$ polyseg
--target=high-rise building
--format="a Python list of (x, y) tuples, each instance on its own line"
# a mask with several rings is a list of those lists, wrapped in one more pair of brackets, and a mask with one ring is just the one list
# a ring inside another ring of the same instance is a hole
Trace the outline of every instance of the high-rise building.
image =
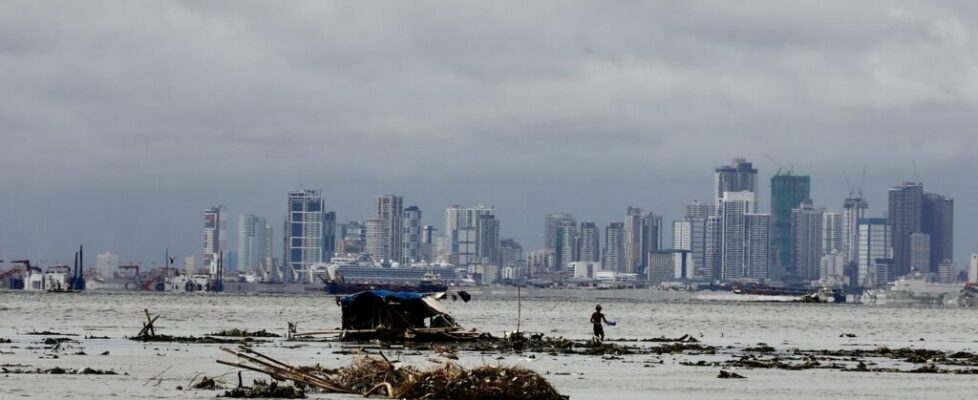
[(445, 233), (449, 247), (449, 262), (461, 266), (465, 266), (472, 262), (478, 262), (475, 251), (475, 244), (479, 241), (476, 235), (469, 238), (470, 234), (477, 235), (477, 226), (478, 220), (481, 215), (494, 215), (494, 208), (480, 205), (475, 207), (463, 207), (456, 204), (446, 209)]
[(348, 255), (359, 254), (365, 252), (366, 240), (367, 235), (365, 224), (357, 221), (351, 221), (347, 223), (338, 225), (339, 233), (337, 243), (337, 254)]
[(842, 285), (846, 284), (845, 276), (846, 272), (845, 269), (846, 265), (845, 256), (837, 250), (833, 250), (830, 254), (823, 255), (820, 260), (819, 277), (822, 284), (831, 286)]
[(932, 271), (930, 267), (931, 255), (931, 239), (930, 235), (923, 233), (918, 232), (910, 234), (910, 266), (911, 270), (926, 272), (937, 272), (936, 268)]
[(328, 221), (324, 206), (323, 196), (320, 190), (304, 189), (289, 192), (287, 214), (283, 238), (283, 256), (288, 272), (285, 278), (292, 280), (298, 278), (307, 279), (307, 274), (302, 274), (313, 264), (328, 261), (333, 252), (332, 247), (328, 244), (329, 238), (335, 238), (335, 214), (329, 213), (332, 220)]
[(577, 225), (577, 219), (572, 214), (563, 212), (549, 213), (545, 217), (545, 248), (556, 249), (558, 247), (557, 232), (557, 226)]
[(691, 251), (693, 246), (692, 230), (692, 224), (687, 218), (673, 222), (673, 248), (679, 250), (684, 250)]
[(578, 257), (579, 261), (601, 262), (600, 242), (600, 232), (597, 226), (594, 222), (582, 222), (580, 226), (580, 241), (579, 250), (580, 256)]
[(953, 261), (953, 255), (954, 227), (953, 223), (954, 213), (954, 202), (952, 198), (932, 193), (925, 193), (923, 199), (922, 231), (930, 236), (930, 271), (935, 272), (935, 268), (946, 261)]
[(684, 217), (687, 218), (707, 218), (716, 214), (716, 209), (715, 205), (708, 204), (704, 203), (694, 200), (694, 201), (686, 205)]
[(538, 274), (552, 272), (555, 270), (556, 256), (553, 249), (545, 248), (535, 250), (531, 251), (527, 254), (526, 265), (527, 274), (532, 278)]
[(704, 246), (703, 263), (701, 269), (701, 274), (708, 279), (717, 280), (722, 279), (723, 229), (723, 218), (718, 215), (707, 218), (706, 223), (706, 229), (704, 237)]
[(483, 214), (478, 216), (476, 223), (476, 254), (477, 262), (486, 265), (500, 265), (499, 253), (500, 235), (500, 223), (493, 214)]
[(203, 256), (204, 264), (209, 270), (212, 275), (217, 274), (218, 266), (218, 259), (222, 253), (228, 251), (227, 242), (227, 229), (228, 219), (226, 209), (221, 205), (204, 210), (204, 245)]
[(850, 197), (845, 200), (843, 206), (843, 237), (842, 252), (846, 258), (847, 263), (856, 263), (858, 256), (858, 225), (859, 221), (866, 218), (866, 213), (868, 209), (868, 202), (859, 195), (850, 194)]
[(771, 266), (775, 277), (780, 277), (784, 275), (798, 275), (799, 271), (795, 268), (796, 264), (792, 247), (793, 243), (792, 218), (793, 210), (800, 208), (802, 203), (810, 200), (810, 176), (791, 175), (790, 171), (786, 173), (779, 173), (771, 178)]
[(238, 269), (242, 271), (254, 271), (260, 269), (270, 267), (264, 263), (268, 255), (266, 245), (270, 243), (266, 229), (268, 224), (265, 218), (252, 215), (240, 215), (238, 221)]
[(746, 227), (745, 216), (753, 207), (754, 196), (752, 192), (746, 191), (739, 192), (725, 192), (718, 208), (718, 212), (721, 219), (722, 230), (721, 269), (721, 279), (741, 278), (745, 277), (745, 259)]
[(503, 239), (500, 243), (500, 266), (518, 266), (524, 263), (523, 249), (520, 243), (512, 239)]
[(978, 283), (978, 254), (972, 254), (971, 256), (969, 269), (968, 272), (968, 283)]
[(630, 207), (628, 207), (628, 212), (625, 218), (624, 224), (625, 236), (624, 248), (625, 254), (625, 273), (635, 273), (642, 268), (641, 261), (642, 261), (643, 223), (643, 216), (641, 210)]
[(769, 259), (769, 232), (770, 216), (766, 214), (757, 214), (748, 212), (754, 209), (755, 199), (754, 193), (747, 191), (724, 193), (718, 213), (720, 218), (721, 230), (720, 273), (722, 279), (757, 278), (766, 278), (768, 273)]
[(689, 278), (700, 278), (713, 279), (712, 272), (707, 272), (706, 255), (706, 240), (708, 219), (716, 214), (712, 205), (707, 205), (695, 201), (686, 207), (686, 213), (683, 219), (673, 223), (673, 249), (689, 251), (688, 263), (691, 270)]
[[(843, 234), (844, 228), (843, 215), (830, 209), (822, 209), (822, 232), (821, 255), (827, 255), (837, 251), (841, 254), (843, 250)], [(844, 253), (841, 257), (845, 258)]]
[(385, 262), (383, 255), (388, 253), (385, 247), (385, 235), (384, 221), (380, 219), (375, 218), (365, 221), (366, 240), (365, 243), (364, 253), (369, 254), (376, 262)]
[(911, 234), (922, 232), (923, 186), (919, 183), (906, 182), (901, 185), (889, 189), (889, 221), (892, 239), (894, 265), (891, 273), (893, 278), (908, 274), (911, 267)]
[(575, 260), (578, 251), (577, 244), (577, 220), (572, 214), (561, 212), (547, 214), (545, 217), (545, 248), (553, 249), (555, 254), (556, 260), (555, 270), (562, 270), (570, 262)]
[(620, 222), (613, 222), (606, 227), (605, 232), (605, 242), (603, 260), (604, 269), (617, 272), (624, 272), (625, 266), (624, 248), (625, 234), (624, 224)]
[(268, 271), (268, 277), (270, 281), (275, 282), (280, 280), (280, 274), (278, 270), (279, 267), (274, 257), (273, 238), (273, 228), (271, 222), (266, 220), (264, 231), (264, 242), (262, 245), (262, 261), (261, 263), (264, 267), (265, 271)]
[(336, 253), (336, 213), (332, 211), (324, 211), (323, 216), (323, 262), (330, 262)]
[(794, 265), (788, 270), (806, 282), (819, 279), (819, 268), (822, 255), (822, 247), (823, 217), (822, 210), (815, 209), (810, 200), (801, 203), (801, 208), (792, 209), (790, 222), (792, 243), (790, 248)]
[(858, 221), (857, 267), (859, 284), (869, 287), (874, 287), (879, 284), (891, 281), (888, 271), (886, 276), (876, 276), (878, 260), (884, 259), (891, 260), (893, 252), (891, 243), (892, 235), (888, 220), (881, 218), (866, 218)]
[(677, 253), (673, 250), (655, 250), (650, 253), (650, 259), (649, 266), (647, 270), (647, 278), (650, 285), (658, 285), (663, 282), (672, 281), (677, 278), (676, 272), (677, 268), (676, 257)]
[(625, 234), (625, 273), (636, 273), (644, 271), (647, 267), (650, 253), (661, 248), (661, 235), (662, 217), (642, 210), (642, 209), (629, 206), (626, 211), (626, 215), (624, 224)]
[(564, 271), (570, 262), (577, 261), (579, 240), (579, 235), (576, 224), (563, 223), (556, 226), (555, 234), (556, 246), (555, 252), (556, 260), (556, 271)]
[(436, 256), (435, 241), (437, 229), (431, 225), (426, 225), (422, 228), (421, 247), (421, 258), (426, 261), (431, 262), (435, 260)]
[(97, 254), (96, 265), (96, 272), (103, 277), (112, 277), (114, 273), (118, 271), (119, 263), (119, 256), (108, 252)]
[(957, 269), (955, 265), (949, 260), (948, 260), (939, 264), (937, 271), (938, 281), (941, 283), (949, 284), (957, 281)]
[(644, 231), (643, 250), (642, 248), (643, 257), (642, 262), (643, 268), (646, 268), (649, 262), (648, 260), (652, 251), (657, 251), (663, 249), (662, 243), (663, 233), (662, 235), (663, 221), (663, 217), (662, 216), (649, 213), (646, 213), (644, 224), (645, 226)]
[(411, 206), (403, 209), (402, 234), (402, 264), (407, 264), (420, 261), (424, 258), (422, 249), (423, 229), (421, 223), (422, 211), (416, 206)]
[(769, 276), (770, 244), (770, 214), (745, 214), (745, 226), (746, 230), (745, 241), (745, 253), (744, 257), (745, 261), (743, 271), (745, 278), (766, 278)]
[(455, 229), (452, 240), (453, 244), (452, 253), (453, 264), (461, 266), (467, 266), (470, 264), (476, 264), (481, 263), (477, 255), (478, 231), (475, 226), (468, 227)]
[(757, 212), (756, 198), (758, 193), (757, 178), (757, 169), (753, 168), (752, 163), (748, 162), (742, 158), (735, 158), (730, 165), (715, 168), (715, 183), (714, 187), (715, 201), (715, 206), (718, 212), (725, 192), (736, 192), (747, 191), (753, 193), (755, 198), (754, 208), (747, 212), (752, 213)]
[(402, 253), (403, 245), (402, 241), (403, 205), (403, 197), (389, 194), (378, 196), (376, 200), (376, 209), (374, 218), (382, 221), (382, 235), (379, 247), (383, 253), (373, 255), (377, 258), (390, 262), (402, 262)]

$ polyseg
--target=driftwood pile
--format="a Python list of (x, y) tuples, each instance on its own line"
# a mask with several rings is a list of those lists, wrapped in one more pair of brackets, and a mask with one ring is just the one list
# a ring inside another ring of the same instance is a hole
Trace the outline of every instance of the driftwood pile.
[(259, 343), (264, 341), (252, 337), (277, 337), (280, 336), (263, 330), (254, 332), (235, 329), (222, 331), (209, 335), (200, 337), (190, 336), (174, 336), (163, 334), (157, 334), (155, 324), (160, 315), (153, 316), (149, 313), (148, 309), (144, 309), (144, 314), (146, 319), (141, 330), (134, 337), (130, 337), (129, 340), (144, 342), (165, 342), (209, 344)]
[(292, 366), (273, 359), (242, 345), (236, 350), (221, 348), (225, 352), (237, 356), (241, 362), (218, 361), (218, 363), (267, 374), (277, 380), (291, 380), (299, 386), (307, 386), (329, 393), (359, 394), (365, 396), (381, 395), (393, 399), (463, 398), (477, 400), (496, 400), (501, 398), (519, 400), (560, 400), (568, 398), (560, 395), (546, 379), (533, 371), (521, 368), (494, 366), (484, 366), (472, 369), (466, 369), (450, 361), (441, 366), (424, 370), (408, 366), (397, 367), (380, 352), (377, 357), (366, 355), (355, 360), (351, 365), (335, 370), (324, 369), (319, 367), (303, 368)]

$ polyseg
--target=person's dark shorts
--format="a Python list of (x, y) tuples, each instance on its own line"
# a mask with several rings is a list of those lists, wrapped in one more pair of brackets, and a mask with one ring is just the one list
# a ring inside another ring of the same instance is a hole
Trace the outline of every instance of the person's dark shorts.
[(595, 337), (596, 336), (603, 336), (604, 334), (603, 330), (603, 326), (599, 323), (593, 325), (593, 329)]

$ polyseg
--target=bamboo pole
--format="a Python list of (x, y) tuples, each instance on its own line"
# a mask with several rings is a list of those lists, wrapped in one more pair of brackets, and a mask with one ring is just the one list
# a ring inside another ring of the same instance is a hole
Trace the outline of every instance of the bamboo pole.
[(221, 350), (266, 368), (269, 370), (260, 371), (273, 375), (277, 375), (286, 379), (304, 383), (314, 386), (340, 393), (354, 393), (350, 390), (327, 378), (308, 374), (293, 366), (284, 363), (245, 347), (240, 347), (241, 351), (235, 351), (231, 349), (222, 347)]
[(518, 303), (518, 312), (517, 325), (516, 334), (520, 333), (521, 321), (521, 287), (518, 283), (517, 285)]

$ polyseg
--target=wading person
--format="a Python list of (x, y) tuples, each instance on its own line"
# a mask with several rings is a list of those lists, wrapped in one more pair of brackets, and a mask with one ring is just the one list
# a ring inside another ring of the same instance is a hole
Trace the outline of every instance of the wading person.
[(597, 341), (603, 341), (605, 336), (602, 324), (602, 322), (607, 323), (611, 325), (607, 320), (605, 316), (601, 311), (602, 309), (601, 305), (597, 305), (594, 312), (591, 317), (590, 321), (593, 325), (593, 330), (594, 336)]

